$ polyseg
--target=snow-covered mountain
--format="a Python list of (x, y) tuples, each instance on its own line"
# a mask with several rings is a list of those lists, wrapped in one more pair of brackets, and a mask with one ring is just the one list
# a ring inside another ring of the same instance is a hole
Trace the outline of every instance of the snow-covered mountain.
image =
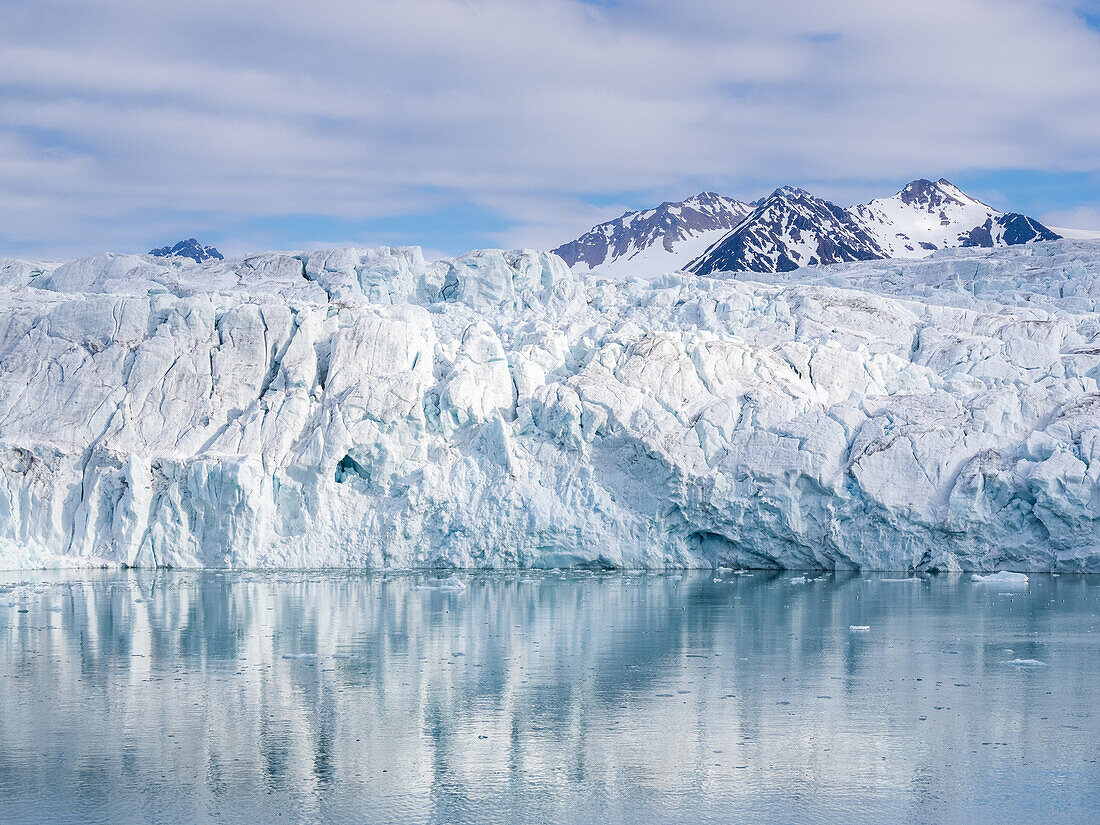
[(203, 246), (194, 238), (188, 238), (173, 245), (151, 250), (148, 254), (157, 257), (185, 257), (200, 263), (211, 260), (224, 260), (223, 256), (214, 246)]
[(968, 195), (945, 179), (934, 182), (924, 179), (913, 181), (892, 197), (875, 200), (853, 207), (849, 211), (853, 218), (873, 236), (886, 257), (897, 258), (916, 258), (938, 249), (966, 247), (997, 247), (1021, 244), (1039, 240), (1056, 240), (1059, 236), (1034, 220), (1018, 213), (1003, 213)]
[(666, 202), (653, 209), (629, 212), (614, 220), (598, 225), (578, 239), (552, 250), (577, 271), (594, 271), (605, 275), (646, 276), (675, 271), (696, 257), (740, 222), (753, 208), (748, 204), (710, 192), (704, 192), (680, 202)]
[(720, 271), (781, 272), (804, 266), (889, 258), (919, 258), (939, 249), (977, 247), (993, 248), (1056, 239), (1061, 236), (1032, 218), (1016, 213), (1003, 213), (970, 196), (943, 178), (934, 182), (924, 179), (913, 181), (895, 195), (846, 209), (795, 187), (784, 187), (751, 204), (707, 192), (679, 203), (665, 203), (655, 209), (629, 213), (553, 250), (577, 271), (591, 271), (610, 276), (650, 276), (683, 269), (702, 275)]
[(791, 186), (777, 190), (738, 225), (684, 268), (701, 276), (722, 271), (786, 272), (803, 266), (891, 258), (919, 258), (941, 249), (978, 247), (993, 248), (1057, 239), (1061, 237), (1032, 218), (1016, 213), (1002, 213), (970, 196), (943, 178), (934, 182), (922, 178), (908, 184), (896, 195), (846, 209)]
[(0, 260), (0, 568), (115, 565), (198, 567), (762, 566), (794, 568), (1100, 570), (1100, 243), (1062, 240), (1000, 249), (946, 249), (920, 260), (869, 261), (712, 279), (681, 273), (653, 279), (610, 279), (574, 271), (548, 252), (486, 250), (429, 263), (417, 248), (273, 253), (216, 262), (106, 254), (62, 264)]

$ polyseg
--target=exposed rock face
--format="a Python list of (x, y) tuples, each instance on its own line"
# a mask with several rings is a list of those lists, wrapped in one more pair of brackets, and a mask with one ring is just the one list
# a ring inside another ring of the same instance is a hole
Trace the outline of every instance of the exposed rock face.
[(651, 281), (608, 282), (574, 273), (550, 253), (486, 251), (428, 264), (417, 249), (341, 250), (235, 259), (216, 265), (108, 254), (56, 266), (0, 260), (0, 566), (125, 564), (224, 567), (609, 565), (782, 566), (791, 568), (1100, 570), (1100, 244), (1060, 241), (1004, 250), (958, 250), (919, 261), (876, 261), (724, 281), (677, 275)]

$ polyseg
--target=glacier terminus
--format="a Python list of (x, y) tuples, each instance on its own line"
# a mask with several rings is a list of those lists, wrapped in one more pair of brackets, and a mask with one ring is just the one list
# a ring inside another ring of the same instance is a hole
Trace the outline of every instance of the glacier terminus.
[(206, 260), (107, 253), (62, 264), (0, 260), (0, 568), (92, 566), (243, 567), (769, 567), (794, 569), (1100, 571), (1100, 242), (1058, 239), (998, 249), (943, 249), (919, 259), (867, 260), (779, 272), (684, 274), (633, 278), (574, 271), (551, 252), (487, 250), (429, 262), (418, 248), (341, 249)]

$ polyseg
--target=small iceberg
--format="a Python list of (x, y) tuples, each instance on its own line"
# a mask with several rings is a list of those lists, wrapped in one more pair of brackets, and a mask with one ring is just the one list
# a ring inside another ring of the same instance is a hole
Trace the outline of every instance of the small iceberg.
[(460, 592), (466, 590), (466, 585), (459, 579), (453, 575), (445, 579), (435, 579), (423, 584), (414, 585), (411, 589), (418, 591), (433, 590), (453, 592)]
[(867, 633), (871, 630), (870, 626), (862, 625), (852, 625), (849, 627), (849, 631), (855, 633)]
[(976, 573), (972, 575), (972, 581), (977, 583), (1007, 585), (1012, 586), (1023, 586), (1027, 584), (1029, 580), (1028, 576), (1024, 573), (1005, 571), (1001, 571), (995, 573), (984, 575)]
[(1022, 659), (1018, 658), (1006, 662), (1006, 664), (1017, 667), (1026, 668), (1035, 668), (1047, 666), (1047, 663), (1034, 659)]

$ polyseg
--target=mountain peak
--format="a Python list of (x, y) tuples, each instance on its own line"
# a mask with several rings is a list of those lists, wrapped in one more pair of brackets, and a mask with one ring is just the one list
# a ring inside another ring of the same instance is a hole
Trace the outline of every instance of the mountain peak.
[(795, 198), (812, 197), (809, 192), (799, 187), (791, 185), (784, 185), (774, 190), (768, 198)]
[(223, 260), (224, 256), (213, 246), (204, 246), (192, 237), (180, 241), (172, 246), (166, 246), (156, 249), (150, 250), (149, 254), (156, 257), (186, 257), (200, 263), (210, 260)]
[(922, 178), (911, 182), (901, 189), (896, 196), (903, 204), (914, 205), (930, 209), (937, 209), (948, 203), (952, 203), (962, 205), (971, 199), (943, 177), (935, 182)]
[(948, 182), (942, 178), (935, 183), (925, 178), (921, 178), (912, 181), (904, 186), (897, 194), (902, 195), (906, 194), (915, 196), (932, 192), (935, 188), (937, 184), (947, 184)]
[(731, 200), (712, 191), (704, 191), (685, 199), (684, 201), (672, 205), (693, 206), (701, 206), (708, 207), (725, 203)]
[(981, 201), (969, 195), (945, 178), (941, 178), (934, 182), (923, 178), (912, 181), (900, 190), (895, 197), (905, 205), (921, 207), (930, 210), (940, 209), (946, 205), (966, 206), (975, 204), (986, 207)]

